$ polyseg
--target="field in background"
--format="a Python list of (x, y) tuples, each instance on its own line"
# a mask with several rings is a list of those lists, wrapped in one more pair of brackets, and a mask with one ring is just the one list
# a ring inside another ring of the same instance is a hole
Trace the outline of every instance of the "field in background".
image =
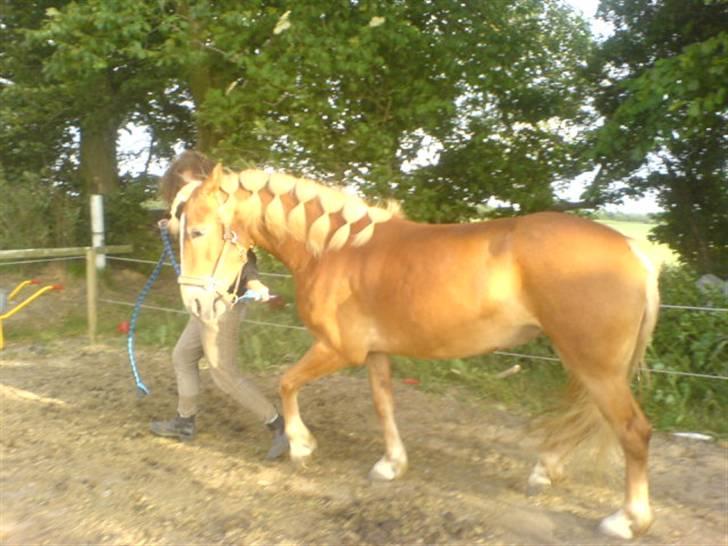
[(655, 224), (640, 222), (618, 220), (598, 219), (599, 223), (606, 225), (639, 242), (641, 247), (655, 263), (659, 263), (665, 266), (677, 265), (678, 261), (678, 256), (667, 245), (659, 244), (649, 240), (649, 235)]

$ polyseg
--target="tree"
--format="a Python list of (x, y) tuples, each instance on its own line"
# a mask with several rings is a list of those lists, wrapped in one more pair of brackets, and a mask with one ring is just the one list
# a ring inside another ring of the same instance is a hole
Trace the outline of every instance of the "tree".
[[(558, 3), (524, 0), (465, 4), (446, 0), (426, 2), (295, 3), (252, 54), (239, 60), (240, 71), (227, 87), (211, 92), (201, 114), (223, 134), (218, 149), (222, 155), (232, 157), (242, 149), (257, 161), (271, 162), (358, 186), (368, 193), (401, 198), (411, 216), (434, 221), (451, 221), (477, 216), (479, 206), (492, 197), (512, 202), (523, 211), (554, 207), (554, 185), (581, 169), (574, 136), (582, 101), (579, 65), (584, 62), (590, 44), (585, 24)], [(439, 162), (416, 169), (406, 169), (428, 140), (438, 147)], [(215, 47), (226, 52), (241, 52), (243, 33), (230, 31)]]
[[(58, 98), (52, 109), (67, 128), (64, 134), (80, 140), (80, 164), (88, 186), (113, 187), (116, 133), (129, 121), (148, 124), (161, 157), (168, 154), (176, 138), (231, 163), (241, 160), (287, 168), (308, 175), (355, 185), (370, 194), (400, 197), (414, 218), (442, 221), (472, 218), (489, 198), (496, 197), (523, 211), (555, 207), (554, 186), (582, 168), (577, 150), (583, 86), (578, 69), (585, 59), (590, 43), (585, 24), (555, 0), (498, 0), (470, 3), (442, 0), (423, 2), (236, 1), (178, 0), (92, 0), (48, 5), (14, 2), (17, 12), (32, 15), (32, 23), (18, 33), (37, 54), (37, 70), (28, 73), (27, 84), (16, 86), (19, 101), (41, 90)], [(440, 160), (417, 166), (418, 155), (426, 142), (430, 142)], [(73, 163), (78, 155), (67, 149), (51, 152), (62, 154)], [(194, 120), (194, 132), (183, 129)]]
[[(599, 86), (595, 105), (606, 120), (596, 133), (595, 156), (602, 168), (602, 179), (626, 183), (627, 189), (620, 192), (637, 194), (654, 189), (665, 212), (659, 215), (661, 225), (654, 231), (657, 239), (668, 244), (700, 272), (728, 275), (728, 132), (728, 4), (723, 0), (663, 0), (656, 2), (645, 0), (602, 0), (599, 14), (615, 26), (615, 34), (601, 45), (592, 63), (594, 82)], [(593, 192), (605, 194), (614, 189), (598, 185)]]
[(79, 185), (76, 169), (71, 158), (76, 146), (71, 122), (66, 118), (63, 92), (58, 87), (38, 84), (44, 58), (49, 54), (49, 48), (45, 46), (33, 46), (26, 39), (26, 30), (40, 27), (45, 16), (45, 10), (61, 3), (50, 1), (15, 2), (8, 0), (3, 3), (0, 19), (0, 128), (0, 195), (0, 247), (35, 246), (57, 245), (75, 241), (78, 225), (77, 197)]

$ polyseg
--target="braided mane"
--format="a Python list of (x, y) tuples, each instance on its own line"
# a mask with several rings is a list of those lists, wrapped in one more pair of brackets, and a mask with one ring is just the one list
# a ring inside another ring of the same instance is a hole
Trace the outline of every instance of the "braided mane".
[[(295, 239), (305, 243), (316, 256), (327, 250), (336, 250), (349, 243), (353, 246), (365, 245), (371, 238), (376, 224), (388, 221), (400, 212), (397, 204), (390, 202), (386, 208), (371, 206), (357, 196), (346, 194), (341, 189), (329, 187), (309, 179), (295, 177), (281, 173), (271, 173), (254, 169), (237, 172), (226, 172), (224, 184), (231, 188), (235, 183), (252, 194), (244, 199), (237, 198), (235, 205), (239, 217), (250, 230), (263, 225), (275, 236), (280, 238), (288, 233)], [(305, 204), (317, 200), (323, 213), (309, 223), (306, 213)], [(295, 204), (287, 210), (282, 200), (283, 195), (289, 195)], [(332, 217), (339, 217), (344, 223), (332, 232)], [(267, 191), (272, 199), (264, 206), (260, 191)], [(352, 226), (366, 221), (362, 228), (353, 233)]]

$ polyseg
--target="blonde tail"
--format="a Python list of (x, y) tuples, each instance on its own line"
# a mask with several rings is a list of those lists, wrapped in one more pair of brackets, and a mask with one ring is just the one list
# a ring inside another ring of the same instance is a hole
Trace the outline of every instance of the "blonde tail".
[[(588, 443), (590, 447), (595, 448), (599, 458), (605, 458), (618, 444), (616, 436), (583, 384), (574, 374), (569, 373), (569, 384), (563, 405), (560, 412), (539, 420), (538, 425), (544, 433), (544, 439), (541, 445), (541, 453), (561, 453), (565, 455), (583, 443)], [(630, 241), (630, 247), (643, 264), (647, 275), (645, 281), (645, 306), (639, 330), (627, 370), (628, 378), (632, 379), (637, 374), (646, 373), (644, 357), (658, 319), (660, 300), (658, 284), (659, 269), (653, 265), (643, 252)]]

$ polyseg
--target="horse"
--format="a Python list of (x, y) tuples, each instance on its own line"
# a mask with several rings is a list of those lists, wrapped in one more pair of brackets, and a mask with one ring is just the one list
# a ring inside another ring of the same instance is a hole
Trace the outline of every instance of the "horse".
[(367, 366), (374, 406), (383, 432), (385, 452), (369, 472), (372, 480), (394, 480), (407, 469), (407, 455), (395, 421), (389, 356), (393, 354), (428, 359), (462, 358), (517, 346), (545, 333), (570, 376), (570, 406), (560, 419), (550, 420), (537, 462), (527, 481), (530, 489), (543, 489), (562, 476), (564, 457), (601, 426), (611, 430), (625, 457), (625, 494), (623, 506), (600, 522), (600, 531), (626, 539), (646, 532), (654, 518), (649, 501), (647, 463), (651, 427), (630, 390), (630, 380), (640, 370), (659, 310), (658, 270), (631, 240), (608, 227), (568, 213), (544, 212), (480, 222), (435, 225), (406, 220), (394, 206), (373, 206), (358, 197), (311, 180), (254, 169), (233, 172), (218, 165), (206, 180), (184, 189), (172, 210), (178, 210), (182, 273), (179, 279), (184, 306), (203, 321), (212, 321), (232, 303), (227, 292), (245, 262), (246, 249), (258, 245), (286, 265), (296, 285), (296, 310), (315, 340), (301, 359), (281, 376), (279, 390), (292, 461), (304, 463), (316, 448), (316, 440), (299, 416), (298, 391), (309, 382), (348, 366)]

